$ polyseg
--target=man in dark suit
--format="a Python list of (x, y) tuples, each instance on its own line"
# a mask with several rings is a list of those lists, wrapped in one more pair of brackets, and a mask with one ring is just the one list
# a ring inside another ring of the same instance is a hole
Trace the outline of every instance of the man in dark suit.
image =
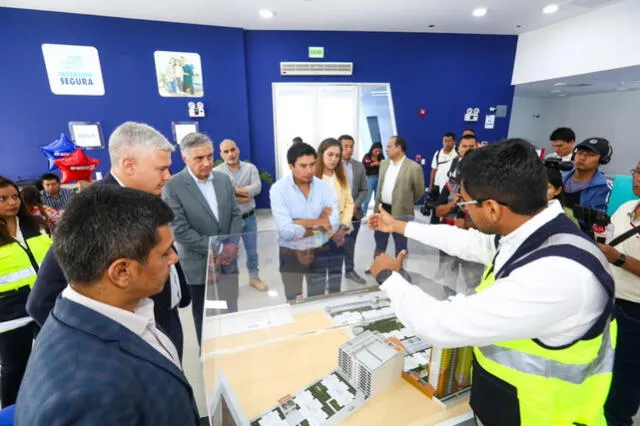
[[(234, 188), (228, 176), (218, 172), (213, 172), (213, 144), (207, 136), (199, 133), (190, 133), (180, 143), (180, 148), (186, 167), (178, 173), (168, 182), (163, 191), (163, 198), (174, 212), (175, 218), (171, 225), (176, 241), (176, 245), (191, 292), (193, 301), (192, 306), (198, 341), (201, 340), (205, 293), (205, 284), (210, 285), (211, 295), (208, 299), (222, 301), (221, 313), (234, 312), (238, 310), (238, 278), (237, 255), (240, 234), (243, 226), (242, 215), (236, 200)], [(210, 271), (209, 282), (206, 282), (208, 266)], [(213, 258), (209, 265), (209, 252)]]
[[(164, 185), (170, 178), (171, 153), (174, 149), (164, 136), (150, 126), (141, 123), (127, 122), (119, 126), (112, 134), (109, 140), (109, 151), (111, 163), (111, 172), (94, 185), (109, 185), (129, 187), (159, 196)], [(180, 264), (176, 263), (172, 269), (169, 279), (161, 292), (153, 296), (156, 322), (171, 338), (182, 358), (183, 348), (183, 333), (177, 308), (187, 306), (190, 302), (189, 290)], [(38, 276), (27, 302), (27, 312), (42, 326), (53, 309), (57, 297), (67, 285), (67, 281), (50, 249), (44, 259), (39, 271)], [(84, 237), (92, 239), (92, 234)], [(123, 233), (121, 238), (127, 236)]]
[(86, 425), (127, 425), (150, 426), (199, 425), (199, 419), (192, 390), (182, 371), (179, 355), (170, 338), (155, 325), (153, 310), (153, 302), (149, 297), (162, 291), (177, 257), (169, 224), (173, 217), (171, 210), (160, 198), (137, 190), (105, 185), (94, 185), (76, 196), (67, 208), (58, 228), (53, 250), (69, 282), (40, 333), (31, 356), (17, 399), (15, 417), (15, 426)]
[(345, 245), (345, 278), (360, 284), (366, 284), (366, 280), (355, 271), (354, 266), (355, 247), (360, 226), (360, 222), (364, 215), (361, 206), (366, 196), (368, 189), (368, 184), (366, 175), (366, 171), (362, 163), (352, 158), (355, 143), (353, 137), (347, 135), (343, 135), (339, 137), (342, 147), (342, 156), (343, 164), (349, 183), (354, 204), (354, 208), (352, 220), (354, 229), (352, 233), (347, 237)]

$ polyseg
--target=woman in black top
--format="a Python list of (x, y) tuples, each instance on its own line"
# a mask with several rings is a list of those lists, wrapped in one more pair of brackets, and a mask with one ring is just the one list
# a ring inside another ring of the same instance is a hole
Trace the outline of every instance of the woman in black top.
[(366, 215), (372, 194), (374, 199), (378, 184), (379, 173), (379, 169), (381, 161), (384, 160), (383, 148), (381, 142), (374, 142), (372, 145), (368, 153), (364, 156), (362, 161), (365, 168), (368, 182), (368, 190), (362, 205), (362, 210)]

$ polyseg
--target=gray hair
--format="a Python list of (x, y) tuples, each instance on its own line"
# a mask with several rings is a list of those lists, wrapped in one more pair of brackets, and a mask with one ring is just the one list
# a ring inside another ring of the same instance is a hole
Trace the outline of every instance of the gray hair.
[(188, 156), (188, 150), (193, 147), (201, 146), (207, 144), (213, 144), (210, 138), (204, 134), (196, 132), (193, 132), (186, 135), (179, 144), (180, 150), (183, 155)]
[(108, 147), (112, 167), (118, 167), (121, 159), (126, 157), (127, 151), (136, 148), (141, 148), (148, 151), (164, 151), (171, 152), (175, 151), (174, 146), (158, 131), (147, 124), (134, 122), (125, 122), (116, 128), (109, 138)]

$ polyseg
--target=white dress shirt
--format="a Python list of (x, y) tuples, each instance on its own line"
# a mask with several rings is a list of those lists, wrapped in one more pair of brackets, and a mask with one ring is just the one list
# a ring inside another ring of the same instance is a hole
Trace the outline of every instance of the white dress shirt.
[(401, 167), (403, 162), (406, 157), (403, 155), (401, 159), (396, 162), (389, 160), (390, 162), (385, 174), (384, 179), (383, 188), (382, 186), (380, 201), (383, 203), (392, 205), (392, 200), (393, 190)]
[(352, 160), (347, 161), (343, 160), (342, 161), (343, 165), (349, 186), (352, 189), (354, 185), (353, 178), (353, 169)]
[[(615, 285), (616, 297), (636, 303), (640, 303), (640, 277), (620, 267), (611, 265), (613, 275), (615, 280)], [(612, 239), (636, 227), (640, 226), (640, 218), (635, 216), (635, 211), (639, 203), (638, 199), (627, 202), (619, 207), (611, 218), (611, 222), (613, 225), (613, 235)], [(640, 234), (636, 234), (619, 244), (615, 247), (619, 252), (633, 258), (640, 259)]]
[[(458, 295), (449, 300), (438, 301), (406, 281), (396, 272), (381, 287), (392, 300), (392, 306), (400, 321), (428, 342), (441, 347), (481, 346), (514, 340), (538, 338), (547, 345), (555, 347), (571, 343), (584, 335), (600, 316), (607, 301), (606, 292), (593, 273), (576, 261), (558, 257), (544, 257), (514, 270), (505, 278), (498, 279), (493, 286), (479, 293), (468, 296)], [(446, 225), (425, 225), (410, 221), (405, 228), (405, 236), (463, 259), (489, 265), (496, 254), (495, 236), (484, 234), (476, 230), (464, 230)], [(544, 210), (511, 233), (500, 240), (493, 271), (498, 271), (532, 233), (564, 211), (558, 202), (553, 202)]]
[(187, 169), (207, 202), (217, 221), (219, 215), (218, 204), (214, 186), (213, 183), (213, 176), (214, 175), (210, 174), (207, 179), (203, 181), (198, 179), (192, 172), (187, 166)]
[(444, 149), (438, 150), (434, 155), (432, 161), (431, 168), (437, 170), (434, 181), (434, 185), (439, 186), (441, 190), (443, 189), (449, 178), (448, 178), (447, 174), (451, 166), (452, 161), (458, 156), (457, 152), (453, 147), (450, 153), (444, 153)]
[(76, 291), (69, 285), (63, 291), (61, 296), (67, 299), (84, 306), (116, 322), (126, 328), (139, 337), (172, 362), (181, 370), (182, 369), (179, 357), (176, 349), (169, 337), (156, 328), (154, 313), (154, 305), (153, 300), (146, 298), (139, 302), (134, 312), (132, 312), (103, 303), (85, 296)]

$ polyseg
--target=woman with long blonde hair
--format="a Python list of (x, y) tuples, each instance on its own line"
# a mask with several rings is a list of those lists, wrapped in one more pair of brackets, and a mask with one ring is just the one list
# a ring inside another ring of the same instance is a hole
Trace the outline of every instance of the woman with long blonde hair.
[(340, 228), (330, 233), (331, 240), (326, 252), (318, 252), (318, 261), (325, 263), (321, 266), (328, 271), (329, 280), (328, 281), (329, 293), (340, 292), (342, 273), (342, 264), (347, 252), (343, 249), (346, 241), (353, 229), (352, 220), (354, 205), (348, 180), (342, 162), (342, 145), (337, 139), (329, 138), (321, 142), (318, 148), (318, 155), (316, 165), (316, 176), (331, 185), (337, 199), (339, 208)]

